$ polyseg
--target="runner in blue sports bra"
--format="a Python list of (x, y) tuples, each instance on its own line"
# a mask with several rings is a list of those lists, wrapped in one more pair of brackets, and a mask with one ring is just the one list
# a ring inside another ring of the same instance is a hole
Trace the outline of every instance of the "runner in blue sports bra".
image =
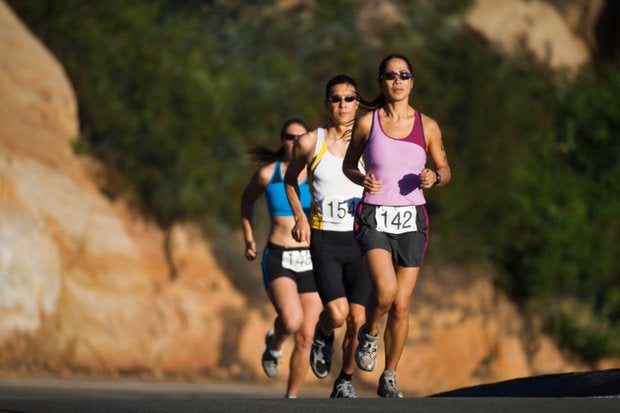
[[(273, 217), (276, 216), (294, 216), (287, 198), (285, 190), (283, 173), (281, 169), (282, 161), (278, 160), (275, 165), (273, 174), (265, 190), (265, 194), (267, 198), (267, 204), (269, 215)], [(309, 216), (312, 203), (307, 177), (302, 183), (298, 185), (300, 191), (302, 207), (306, 215)]]
[[(277, 314), (272, 328), (265, 337), (266, 348), (262, 356), (262, 366), (267, 376), (272, 378), (276, 377), (282, 354), (282, 345), (289, 335), (295, 335), (295, 344), (290, 361), (290, 369), (286, 394), (286, 398), (296, 398), (305, 378), (315, 326), (322, 308), (321, 302), (315, 284), (308, 242), (298, 242), (292, 238), (291, 231), (295, 223), (292, 211), (286, 196), (283, 178), (292, 153), (293, 143), (298, 137), (307, 132), (304, 122), (298, 119), (290, 119), (284, 123), (280, 133), (281, 147), (277, 152), (257, 145), (249, 151), (250, 156), (261, 165), (253, 175), (243, 193), (241, 203), (241, 218), (245, 242), (245, 255), (248, 260), (254, 260), (257, 256), (257, 249), (252, 227), (253, 207), (255, 201), (265, 192), (270, 221), (270, 228), (266, 246), (263, 251), (262, 268), (265, 288)], [(303, 174), (299, 187), (304, 210), (309, 213), (311, 202), (307, 178)]]

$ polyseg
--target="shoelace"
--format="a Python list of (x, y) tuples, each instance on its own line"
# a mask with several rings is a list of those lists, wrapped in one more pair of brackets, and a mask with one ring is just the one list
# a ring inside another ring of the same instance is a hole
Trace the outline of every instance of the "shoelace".
[[(322, 340), (315, 340), (315, 344), (317, 345), (319, 352), (318, 350), (319, 357), (317, 357), (317, 360), (324, 362), (326, 361), (324, 355), (327, 351), (325, 349), (326, 346), (329, 351), (330, 348), (326, 342)], [(333, 347), (331, 347), (332, 353), (333, 351)]]
[(356, 394), (351, 382), (343, 382), (337, 385), (337, 390), (341, 393), (346, 396), (350, 396), (351, 395), (355, 396)]
[(370, 341), (366, 340), (364, 343), (363, 347), (364, 351), (368, 352), (369, 353), (375, 353), (377, 350)]
[(316, 343), (318, 344), (317, 346), (319, 351), (316, 353), (318, 353), (316, 359), (321, 362), (325, 362), (325, 359), (323, 353), (323, 348), (324, 348), (326, 344), (323, 342), (321, 341)]

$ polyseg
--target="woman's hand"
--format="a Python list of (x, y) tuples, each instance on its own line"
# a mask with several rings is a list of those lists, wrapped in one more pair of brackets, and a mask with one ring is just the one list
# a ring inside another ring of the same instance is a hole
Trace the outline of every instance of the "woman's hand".
[(369, 173), (365, 175), (363, 183), (363, 187), (365, 188), (368, 193), (373, 195), (378, 193), (381, 190), (382, 186), (381, 182), (377, 181), (373, 173)]
[(291, 232), (292, 237), (298, 242), (303, 242), (310, 243), (310, 227), (308, 221), (305, 219), (299, 219), (295, 224)]
[(250, 261), (256, 258), (257, 254), (256, 247), (256, 243), (253, 241), (249, 241), (251, 242), (246, 242), (245, 255), (246, 259)]
[(431, 187), (435, 185), (437, 178), (436, 172), (433, 170), (428, 168), (424, 168), (420, 174), (420, 179), (421, 187), (425, 189), (431, 188)]

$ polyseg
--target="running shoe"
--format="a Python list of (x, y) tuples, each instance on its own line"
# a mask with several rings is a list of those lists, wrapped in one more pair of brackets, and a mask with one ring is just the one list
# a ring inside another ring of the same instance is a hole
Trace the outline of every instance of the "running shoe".
[(379, 380), (379, 385), (377, 391), (378, 396), (385, 398), (404, 398), (398, 386), (395, 375), (395, 371), (384, 371)]
[(334, 335), (327, 339), (323, 338), (323, 334), (321, 334), (319, 324), (317, 323), (316, 327), (310, 355), (310, 363), (313, 373), (320, 379), (327, 377), (330, 371), (332, 362), (332, 358), (334, 350), (333, 346), (334, 342)]
[(355, 360), (358, 367), (365, 371), (374, 371), (376, 364), (377, 349), (378, 341), (378, 335), (375, 336), (365, 333), (363, 329), (365, 327), (360, 327), (358, 334), (358, 345), (355, 352)]
[(333, 390), (329, 398), (357, 398), (356, 392), (352, 385), (352, 381), (340, 380), (336, 380), (334, 383)]
[(263, 353), (262, 358), (262, 366), (265, 373), (268, 377), (273, 378), (277, 376), (279, 364), (280, 364), (281, 354), (271, 349), (271, 345), (274, 334), (274, 330), (269, 330), (265, 338), (266, 349)]

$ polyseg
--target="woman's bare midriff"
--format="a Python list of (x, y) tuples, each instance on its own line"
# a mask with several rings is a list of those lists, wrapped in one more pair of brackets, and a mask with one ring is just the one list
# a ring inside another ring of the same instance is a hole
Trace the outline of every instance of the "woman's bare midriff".
[(273, 244), (289, 248), (307, 247), (309, 243), (295, 241), (292, 237), (291, 231), (295, 224), (294, 217), (290, 216), (277, 216), (275, 217), (271, 217), (271, 230), (268, 237), (269, 242)]

